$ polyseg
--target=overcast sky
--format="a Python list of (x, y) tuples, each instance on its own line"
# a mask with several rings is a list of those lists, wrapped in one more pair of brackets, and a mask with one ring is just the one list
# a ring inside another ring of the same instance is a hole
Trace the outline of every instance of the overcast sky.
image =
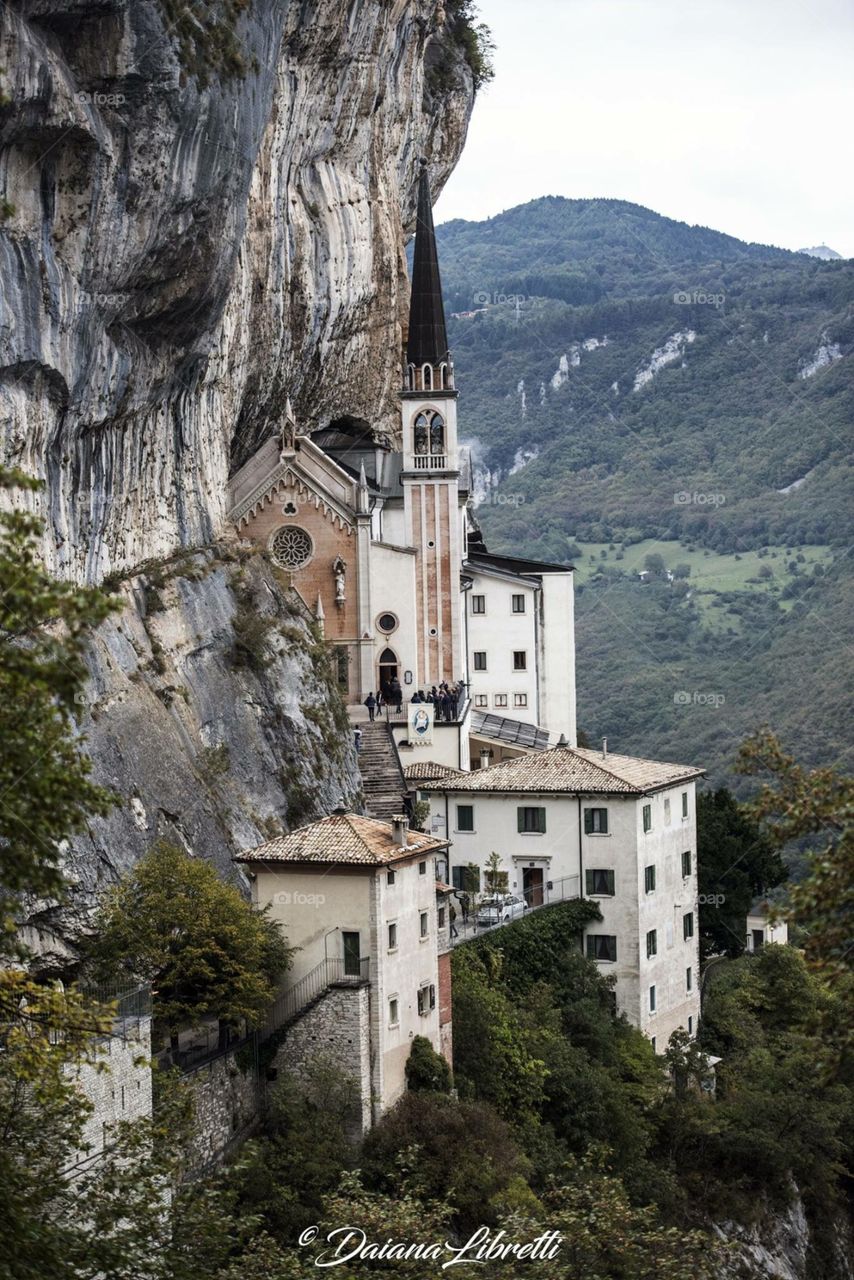
[(854, 119), (854, 0), (480, 0), (480, 10), (496, 41), (495, 79), (478, 97), (464, 153), (437, 205), (437, 219), (481, 219), (546, 193), (577, 197), (610, 196), (640, 203), (666, 215), (753, 240), (793, 249), (825, 243), (846, 256), (854, 256), (854, 166), (850, 150)]

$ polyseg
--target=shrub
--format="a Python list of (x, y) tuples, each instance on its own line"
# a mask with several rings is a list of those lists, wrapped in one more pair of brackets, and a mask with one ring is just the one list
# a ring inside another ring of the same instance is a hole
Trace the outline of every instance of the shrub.
[(428, 1092), (449, 1093), (452, 1085), (451, 1071), (448, 1063), (444, 1057), (435, 1051), (429, 1039), (420, 1035), (414, 1037), (405, 1069), (408, 1088), (415, 1092)]

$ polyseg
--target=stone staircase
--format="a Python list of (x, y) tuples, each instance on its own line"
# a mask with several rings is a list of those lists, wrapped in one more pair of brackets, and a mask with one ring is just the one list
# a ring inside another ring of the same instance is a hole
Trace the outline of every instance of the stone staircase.
[(391, 731), (384, 721), (379, 720), (372, 722), (360, 720), (358, 726), (362, 732), (359, 762), (368, 814), (373, 817), (388, 821), (395, 815), (403, 812), (403, 798), (408, 789)]

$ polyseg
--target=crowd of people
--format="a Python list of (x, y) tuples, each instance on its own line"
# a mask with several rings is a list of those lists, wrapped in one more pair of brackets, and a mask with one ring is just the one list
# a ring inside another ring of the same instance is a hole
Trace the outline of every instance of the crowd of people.
[[(452, 684), (441, 682), (438, 686), (433, 685), (428, 693), (419, 689), (411, 696), (411, 704), (432, 704), (434, 708), (434, 717), (437, 722), (452, 722), (457, 719), (460, 705), (464, 699), (465, 687), (460, 681)], [(371, 690), (364, 702), (371, 721), (375, 719), (376, 713), (386, 706), (394, 710), (395, 714), (402, 714), (403, 692), (399, 681), (395, 678), (377, 691), (376, 696)]]

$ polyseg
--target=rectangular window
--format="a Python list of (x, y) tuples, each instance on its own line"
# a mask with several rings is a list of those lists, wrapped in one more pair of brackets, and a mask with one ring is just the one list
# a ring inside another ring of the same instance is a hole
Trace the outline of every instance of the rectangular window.
[(458, 804), (456, 807), (456, 828), (458, 832), (474, 832), (475, 828), (474, 823), (474, 807), (470, 804)]
[(387, 873), (387, 885), (392, 887), (395, 883), (395, 871), (390, 869)]
[(656, 988), (653, 984), (649, 989), (649, 1009), (650, 1013), (654, 1013), (656, 1010)]
[(508, 698), (506, 694), (496, 694), (494, 697), (494, 704), (496, 708), (506, 709), (508, 705)]
[(389, 1001), (389, 1026), (397, 1026), (399, 1021), (399, 1006), (397, 998), (391, 998)]
[(657, 931), (654, 929), (647, 932), (646, 937), (646, 952), (647, 958), (653, 958), (657, 953)]
[(585, 834), (608, 834), (608, 810), (605, 808), (586, 808), (584, 811), (584, 828)]
[(691, 876), (691, 851), (684, 851), (681, 856), (682, 868), (682, 878)]
[(427, 912), (420, 912), (420, 935), (421, 939), (427, 938), (428, 934), (429, 918)]
[(397, 948), (397, 923), (389, 923), (388, 928), (388, 949), (393, 950)]
[(420, 861), (419, 864), (419, 875), (426, 875), (427, 865), (426, 861)]
[(511, 598), (512, 600), (512, 613), (517, 614), (522, 614), (526, 612), (526, 603), (524, 594), (513, 594)]
[(682, 803), (682, 819), (688, 819), (688, 791), (683, 792), (681, 797)]
[(488, 708), (488, 695), (482, 694), (476, 694), (474, 698), (474, 704), (476, 708)]
[(436, 999), (435, 986), (431, 984), (426, 984), (418, 989), (417, 998), (417, 1010), (419, 1015), (426, 1016), (436, 1005)]
[(486, 651), (474, 651), (473, 656), (473, 666), (475, 671), (487, 671), (487, 655)]
[(645, 892), (650, 893), (654, 892), (656, 887), (656, 869), (654, 865), (649, 865), (645, 867), (644, 875), (645, 883)]
[(480, 868), (474, 865), (457, 865), (452, 868), (452, 885), (458, 891), (468, 893), (478, 893), (480, 889)]
[(546, 811), (544, 807), (525, 806), (517, 808), (517, 832), (545, 834), (546, 830)]
[(692, 968), (690, 965), (686, 970), (686, 991), (691, 993), (692, 989)]
[(688, 1034), (691, 1035), (693, 1034), (693, 1016), (689, 1015), (688, 1020)]
[(642, 814), (643, 824), (643, 830), (645, 834), (652, 830), (652, 826), (651, 805), (648, 804), (643, 806)]
[(664, 821), (665, 825), (669, 825), (671, 820), (671, 803), (669, 798), (664, 798)]
[(607, 869), (586, 869), (585, 874), (585, 884), (587, 896), (615, 896), (615, 874), (613, 870)]
[(656, 1038), (652, 1036), (651, 1041), (651, 1046), (654, 1053), (656, 1052)]
[(593, 960), (615, 962), (617, 958), (617, 939), (615, 935), (588, 934), (586, 940), (586, 951), (587, 957)]
[(688, 913), (683, 916), (683, 939), (687, 940), (693, 937), (694, 931), (694, 922), (693, 913)]
[(446, 908), (443, 906), (437, 908), (437, 923), (440, 930), (445, 928)]
[(473, 594), (471, 597), (471, 614), (482, 615), (486, 613), (485, 602), (485, 595), (481, 594)]
[(523, 693), (516, 693), (514, 696), (514, 708), (526, 708), (528, 704), (527, 699), (527, 694)]
[(523, 671), (527, 670), (527, 655), (526, 651), (513, 651), (513, 667), (514, 671)]

